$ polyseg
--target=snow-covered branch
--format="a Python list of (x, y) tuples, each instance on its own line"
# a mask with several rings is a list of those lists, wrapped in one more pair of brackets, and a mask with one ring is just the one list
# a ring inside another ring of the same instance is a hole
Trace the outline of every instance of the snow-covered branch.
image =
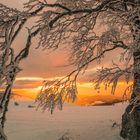
[(123, 78), (121, 77), (125, 78), (125, 80), (127, 84), (132, 80), (133, 74), (133, 65), (131, 65), (128, 67), (123, 69), (118, 66), (119, 65), (114, 64), (114, 67), (110, 68), (104, 68), (98, 69), (97, 74), (97, 75), (96, 79), (92, 80), (95, 86), (95, 89), (100, 90), (100, 85), (103, 83), (105, 87), (106, 90), (111, 84), (112, 89), (111, 93), (114, 94), (117, 86), (117, 84), (120, 78)]

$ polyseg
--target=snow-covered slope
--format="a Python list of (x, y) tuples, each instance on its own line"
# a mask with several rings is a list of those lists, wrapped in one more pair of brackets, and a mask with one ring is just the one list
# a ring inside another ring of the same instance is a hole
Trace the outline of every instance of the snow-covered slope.
[(58, 111), (56, 110), (53, 115), (49, 115), (51, 114), (47, 111), (43, 113), (41, 111), (37, 111), (33, 108), (28, 108), (28, 105), (32, 103), (30, 102), (19, 102), (19, 106), (14, 106), (14, 105), (13, 101), (11, 103), (7, 117), (6, 127), (5, 129), (9, 140), (62, 140), (60, 139), (64, 134), (64, 137), (70, 137), (72, 138), (68, 140), (120, 140), (119, 133), (120, 130), (119, 125), (117, 126), (112, 127), (113, 123), (115, 122), (119, 124), (121, 120), (121, 116), (127, 104), (116, 104), (113, 106), (89, 106), (83, 107), (72, 105), (64, 105), (64, 107), (63, 111)]

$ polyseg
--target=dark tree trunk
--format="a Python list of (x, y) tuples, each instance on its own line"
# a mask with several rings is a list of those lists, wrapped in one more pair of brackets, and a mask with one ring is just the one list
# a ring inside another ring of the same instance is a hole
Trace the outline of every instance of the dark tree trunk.
[[(131, 140), (140, 140), (140, 103), (137, 107), (137, 104), (136, 103), (135, 105), (133, 101), (138, 99), (138, 96), (140, 99), (140, 64), (139, 65), (139, 72), (136, 72), (134, 75), (134, 88), (130, 103), (126, 109), (125, 112), (122, 117), (122, 125), (121, 136), (126, 139)], [(137, 62), (138, 61), (140, 62), (140, 51), (137, 58)], [(138, 104), (139, 102), (139, 101), (137, 102)]]
[(3, 129), (1, 129), (0, 132), (0, 140), (7, 140), (7, 138), (3, 131)]
[(133, 112), (131, 112), (134, 106), (135, 105), (128, 105), (128, 106), (125, 111), (125, 112), (122, 117), (122, 129), (120, 134), (124, 139), (131, 140), (140, 140), (140, 105), (133, 110)]
[(131, 140), (140, 140), (140, 17), (138, 16), (136, 16), (134, 20), (133, 29), (134, 38), (135, 44), (137, 46), (133, 46), (135, 47), (133, 55), (134, 61), (134, 82), (133, 91), (130, 102), (128, 106), (125, 111), (125, 112), (122, 117), (122, 129), (120, 134), (124, 139)]
[[(15, 77), (15, 75), (13, 75), (9, 78), (11, 78), (11, 83), (8, 85), (7, 86), (5, 89), (5, 91), (1, 100), (0, 101), (0, 140), (7, 140), (7, 137), (4, 132), (4, 126), (6, 119), (6, 114), (8, 110), (8, 107), (12, 91), (13, 84)], [(14, 71), (15, 73), (15, 68)]]
[(6, 119), (6, 113), (8, 110), (8, 106), (10, 99), (11, 93), (12, 85), (7, 85), (7, 86), (4, 93), (2, 98), (0, 102), (0, 140), (7, 140), (7, 137), (4, 132), (4, 126)]

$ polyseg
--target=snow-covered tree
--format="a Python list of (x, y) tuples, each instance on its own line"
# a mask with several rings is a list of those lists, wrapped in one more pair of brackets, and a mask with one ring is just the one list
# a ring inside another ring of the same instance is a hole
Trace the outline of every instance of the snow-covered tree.
[[(113, 62), (112, 68), (102, 68), (97, 71), (97, 76), (93, 81), (95, 85), (95, 89), (99, 90), (102, 82), (106, 88), (112, 85), (112, 94), (114, 94), (119, 79), (123, 77), (128, 84), (132, 79), (133, 85), (129, 86), (124, 92), (124, 96), (129, 89), (132, 93), (131, 100), (122, 118), (122, 125), (121, 136), (126, 139), (131, 140), (140, 140), (140, 64), (140, 0), (62, 0), (57, 0), (53, 3), (49, 3), (49, 0), (31, 0), (25, 4), (25, 10), (21, 12), (15, 9), (9, 8), (1, 4), (0, 7), (0, 35), (1, 40), (0, 53), (0, 81), (1, 85), (6, 84), (5, 92), (1, 101), (0, 126), (1, 126), (1, 139), (6, 139), (2, 132), (4, 125), (6, 112), (12, 88), (13, 82), (17, 74), (20, 70), (19, 65), (21, 60), (27, 57), (30, 49), (33, 37), (37, 35), (39, 39), (38, 48), (41, 47), (45, 49), (56, 49), (64, 45), (71, 45), (71, 52), (70, 63), (76, 67), (76, 69), (62, 79), (57, 79), (50, 81), (45, 81), (40, 93), (37, 97), (38, 107), (42, 107), (44, 110), (48, 108), (52, 113), (56, 106), (61, 110), (63, 103), (67, 100), (75, 101), (77, 93), (76, 81), (79, 74), (85, 72), (89, 64), (95, 61), (99, 62), (103, 60), (104, 56), (109, 52), (119, 49), (123, 51), (120, 55), (120, 63)], [(20, 52), (16, 57), (14, 53), (14, 48), (12, 48), (12, 44), (15, 40), (17, 36), (24, 27), (26, 21), (34, 16), (37, 20), (31, 28), (27, 28), (28, 32), (27, 41), (24, 48)], [(99, 26), (103, 27), (105, 28), (99, 30)]]

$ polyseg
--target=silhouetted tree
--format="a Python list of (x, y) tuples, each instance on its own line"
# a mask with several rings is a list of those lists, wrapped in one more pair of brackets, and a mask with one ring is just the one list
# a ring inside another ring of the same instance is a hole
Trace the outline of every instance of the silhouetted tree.
[[(122, 77), (124, 77), (127, 83), (133, 78), (133, 85), (129, 86), (124, 92), (124, 96), (128, 91), (132, 92), (131, 100), (122, 118), (122, 125), (121, 136), (126, 139), (131, 140), (140, 140), (140, 64), (140, 0), (68, 0), (70, 1), (62, 0), (57, 0), (52, 4), (44, 0), (41, 1), (37, 0), (31, 0), (25, 4), (25, 11), (21, 12), (15, 9), (9, 8), (1, 4), (0, 7), (0, 33), (1, 37), (0, 56), (0, 81), (1, 85), (6, 83), (5, 92), (0, 104), (1, 106), (0, 122), (1, 130), (1, 139), (4, 140), (6, 139), (2, 131), (4, 126), (6, 112), (13, 84), (17, 73), (21, 70), (19, 67), (20, 61), (28, 56), (33, 37), (38, 35), (39, 37), (38, 47), (42, 47), (45, 49), (56, 49), (62, 45), (71, 44), (71, 56), (70, 61), (72, 65), (76, 66), (76, 69), (63, 78), (50, 81), (45, 81), (41, 91), (36, 100), (38, 103), (38, 107), (42, 107), (44, 111), (46, 108), (52, 112), (57, 106), (60, 110), (65, 100), (75, 101), (77, 92), (76, 81), (78, 76), (81, 72), (85, 71), (90, 63), (95, 61), (99, 62), (103, 60), (104, 57), (107, 53), (117, 49), (123, 50), (120, 61), (121, 65), (113, 62), (112, 68), (102, 68), (97, 71), (96, 79), (93, 81), (95, 85), (95, 89), (99, 90), (102, 82), (106, 88), (112, 85), (112, 94), (114, 94), (118, 81)], [(12, 44), (21, 30), (25, 27), (26, 21), (32, 17), (36, 17), (37, 23), (36, 21), (32, 27), (27, 28), (28, 32), (27, 41), (25, 47), (21, 50), (19, 54), (15, 56)], [(99, 25), (105, 28), (99, 31)]]

